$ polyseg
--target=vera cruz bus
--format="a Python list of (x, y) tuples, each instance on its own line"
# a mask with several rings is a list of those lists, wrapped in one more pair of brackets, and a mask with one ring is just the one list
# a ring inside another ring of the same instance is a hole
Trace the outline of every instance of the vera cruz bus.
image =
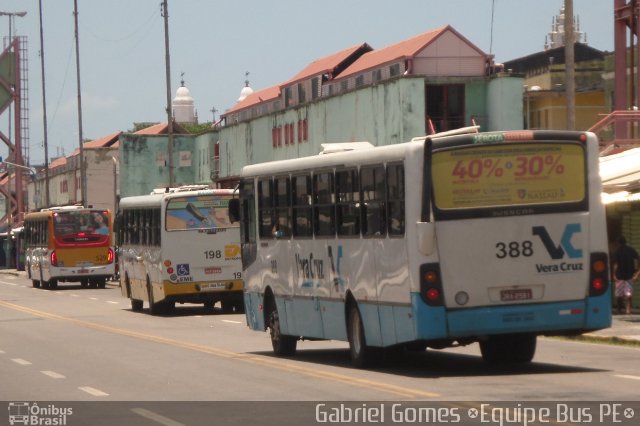
[(478, 342), (485, 362), (529, 362), (534, 357), (538, 335), (577, 334), (610, 326), (611, 315), (605, 218), (598, 167), (598, 142), (594, 133), (553, 131), (516, 131), (510, 132), (475, 133), (417, 138), (407, 143), (245, 166), (241, 173), (239, 209), (245, 285), (246, 317), (251, 330), (270, 330), (273, 349), (278, 354), (294, 354), (298, 339), (332, 339), (349, 341), (351, 358), (356, 366), (367, 366), (387, 347), (442, 348)]
[(34, 287), (55, 289), (59, 282), (80, 282), (83, 287), (93, 286), (104, 288), (107, 280), (114, 275), (115, 268), (111, 212), (107, 209), (86, 208), (82, 206), (66, 206), (46, 209), (39, 212), (28, 213), (24, 219), (25, 270)]
[(233, 196), (233, 189), (197, 189), (193, 186), (171, 189), (166, 192), (124, 198), (120, 201), (118, 214), (116, 218), (121, 287), (123, 296), (131, 299), (132, 311), (142, 310), (144, 301), (148, 302), (151, 314), (161, 314), (173, 308), (176, 303), (201, 303), (210, 309), (219, 301), (225, 313), (243, 309), (243, 286), (238, 223), (232, 224), (229, 219), (228, 210), (229, 201)]

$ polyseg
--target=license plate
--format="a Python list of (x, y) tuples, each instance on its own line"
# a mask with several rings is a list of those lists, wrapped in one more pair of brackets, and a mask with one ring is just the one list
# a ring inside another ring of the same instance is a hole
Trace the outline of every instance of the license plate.
[(79, 272), (77, 273), (82, 274), (87, 274), (91, 271), (84, 269), (82, 269), (77, 271)]
[(202, 284), (200, 287), (201, 291), (207, 291), (222, 290), (226, 288), (226, 285), (223, 283), (209, 283), (207, 284)]
[(502, 290), (500, 293), (501, 301), (516, 301), (527, 300), (532, 299), (532, 289), (514, 289), (512, 290)]

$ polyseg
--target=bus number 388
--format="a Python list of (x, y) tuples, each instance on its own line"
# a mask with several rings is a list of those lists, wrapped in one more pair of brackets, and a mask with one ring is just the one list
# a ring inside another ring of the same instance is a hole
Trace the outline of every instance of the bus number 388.
[(513, 258), (517, 258), (521, 256), (528, 257), (532, 256), (534, 252), (533, 249), (533, 244), (531, 240), (527, 240), (520, 242), (516, 241), (506, 242), (498, 242), (496, 245), (497, 252), (496, 253), (496, 258), (503, 259), (507, 257)]

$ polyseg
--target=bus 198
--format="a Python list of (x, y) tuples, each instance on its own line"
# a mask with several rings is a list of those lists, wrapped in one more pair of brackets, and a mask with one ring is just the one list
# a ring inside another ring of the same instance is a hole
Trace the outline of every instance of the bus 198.
[(34, 287), (56, 288), (59, 282), (80, 282), (83, 287), (91, 285), (104, 289), (107, 279), (114, 275), (115, 269), (111, 213), (108, 209), (96, 209), (79, 206), (65, 206), (52, 208), (26, 214), (24, 224), (25, 268), (28, 276), (32, 281)]
[(521, 131), (455, 134), (417, 138), (407, 143), (245, 166), (241, 173), (240, 196), (233, 210), (240, 217), (245, 287), (246, 317), (251, 330), (270, 330), (273, 349), (278, 354), (294, 354), (299, 338), (347, 340), (355, 366), (368, 366), (386, 347), (442, 348), (479, 342), (483, 359), (488, 362), (530, 362), (535, 354), (537, 335), (577, 334), (610, 326), (611, 316), (605, 217), (598, 171), (598, 141), (594, 134), (581, 132)]
[(165, 193), (126, 197), (121, 200), (116, 220), (117, 228), (121, 289), (123, 296), (131, 299), (132, 311), (142, 310), (144, 301), (148, 301), (151, 314), (162, 314), (173, 308), (176, 303), (201, 303), (210, 309), (219, 301), (224, 312), (242, 311), (244, 307), (242, 294), (243, 288), (239, 238), (239, 226), (230, 222), (228, 212), (229, 201), (233, 196), (233, 189), (197, 189), (190, 186), (172, 189)]

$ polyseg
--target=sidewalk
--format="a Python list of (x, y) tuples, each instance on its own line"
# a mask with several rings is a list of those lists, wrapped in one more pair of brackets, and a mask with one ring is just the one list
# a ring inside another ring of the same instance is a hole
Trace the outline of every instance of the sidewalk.
[[(609, 328), (585, 334), (583, 336), (607, 342), (631, 342), (640, 344), (640, 309), (633, 309), (632, 314), (628, 315), (620, 314), (614, 314), (612, 318), (612, 326)], [(5, 274), (26, 277), (25, 271), (18, 271), (14, 269), (0, 269), (0, 275)], [(108, 281), (106, 286), (118, 286), (117, 282)]]

